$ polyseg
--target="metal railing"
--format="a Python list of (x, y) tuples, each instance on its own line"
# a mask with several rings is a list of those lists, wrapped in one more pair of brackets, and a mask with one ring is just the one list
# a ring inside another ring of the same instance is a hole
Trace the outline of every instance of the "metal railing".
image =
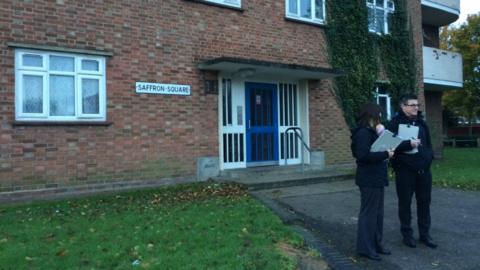
[(299, 138), (302, 144), (301, 151), (301, 157), (302, 171), (304, 168), (304, 148), (309, 152), (307, 153), (311, 153), (311, 150), (304, 140), (303, 136), (303, 132), (301, 128), (297, 127), (290, 127), (285, 130), (284, 135), (285, 133), (284, 139), (283, 156), (285, 161), (285, 165), (287, 165), (287, 161), (288, 159), (286, 151), (287, 151), (288, 147), (287, 143), (289, 139), (287, 139), (289, 131), (293, 131), (293, 134), (294, 132), (296, 138)]

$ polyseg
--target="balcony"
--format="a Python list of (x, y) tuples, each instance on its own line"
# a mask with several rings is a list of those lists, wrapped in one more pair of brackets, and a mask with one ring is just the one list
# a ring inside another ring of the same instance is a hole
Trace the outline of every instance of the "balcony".
[(454, 22), (459, 18), (460, 10), (460, 0), (421, 0), (422, 8), (422, 23), (425, 24), (439, 27), (447, 25)]
[(423, 66), (424, 84), (425, 90), (443, 90), (459, 88), (463, 88), (463, 66), (462, 55), (458, 53), (442, 50), (440, 49), (423, 46)]

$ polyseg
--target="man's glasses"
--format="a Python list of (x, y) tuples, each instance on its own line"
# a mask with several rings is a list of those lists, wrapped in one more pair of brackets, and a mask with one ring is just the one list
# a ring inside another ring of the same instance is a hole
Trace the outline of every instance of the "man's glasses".
[(414, 107), (420, 107), (420, 104), (404, 104), (405, 106)]

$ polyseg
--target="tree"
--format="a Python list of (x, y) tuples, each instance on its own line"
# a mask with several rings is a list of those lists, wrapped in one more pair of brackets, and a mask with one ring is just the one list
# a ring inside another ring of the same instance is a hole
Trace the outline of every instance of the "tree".
[(443, 102), (446, 108), (458, 116), (462, 116), (468, 119), (470, 124), (469, 135), (472, 136), (472, 126), (475, 121), (480, 115), (480, 12), (474, 15), (469, 15), (466, 22), (457, 28), (442, 28), (440, 35), (441, 48), (455, 51), (461, 53), (463, 57), (463, 65), (464, 87), (460, 90), (447, 91), (443, 97)]

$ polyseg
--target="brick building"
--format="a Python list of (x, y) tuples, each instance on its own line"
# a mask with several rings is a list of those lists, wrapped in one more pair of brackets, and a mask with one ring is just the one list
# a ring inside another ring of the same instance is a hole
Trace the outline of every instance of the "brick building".
[[(199, 162), (223, 170), (262, 165), (280, 166), (313, 162), (313, 158), (324, 153), (326, 165), (351, 163), (349, 131), (332, 92), (332, 78), (342, 74), (329, 66), (324, 25), (328, 24), (324, 1), (269, 0), (261, 1), (242, 0), (78, 1), (60, 0), (40, 1), (1, 1), (0, 6), (0, 108), (1, 112), (0, 143), (0, 193), (19, 191), (94, 185), (102, 183), (169, 178), (195, 177)], [(413, 26), (416, 56), (422, 56), (422, 12), (425, 8), (424, 1), (408, 1), (408, 9)], [(385, 17), (394, 10), (394, 1), (368, 0), (366, 4), (375, 16)], [(291, 134), (284, 134), (288, 128), (301, 128), (305, 140), (314, 154), (302, 153), (300, 140)], [(370, 25), (372, 31), (383, 34), (388, 31), (388, 24), (375, 19)], [(418, 68), (419, 88), (423, 89), (421, 62)], [(378, 96), (388, 102), (388, 92)]]

